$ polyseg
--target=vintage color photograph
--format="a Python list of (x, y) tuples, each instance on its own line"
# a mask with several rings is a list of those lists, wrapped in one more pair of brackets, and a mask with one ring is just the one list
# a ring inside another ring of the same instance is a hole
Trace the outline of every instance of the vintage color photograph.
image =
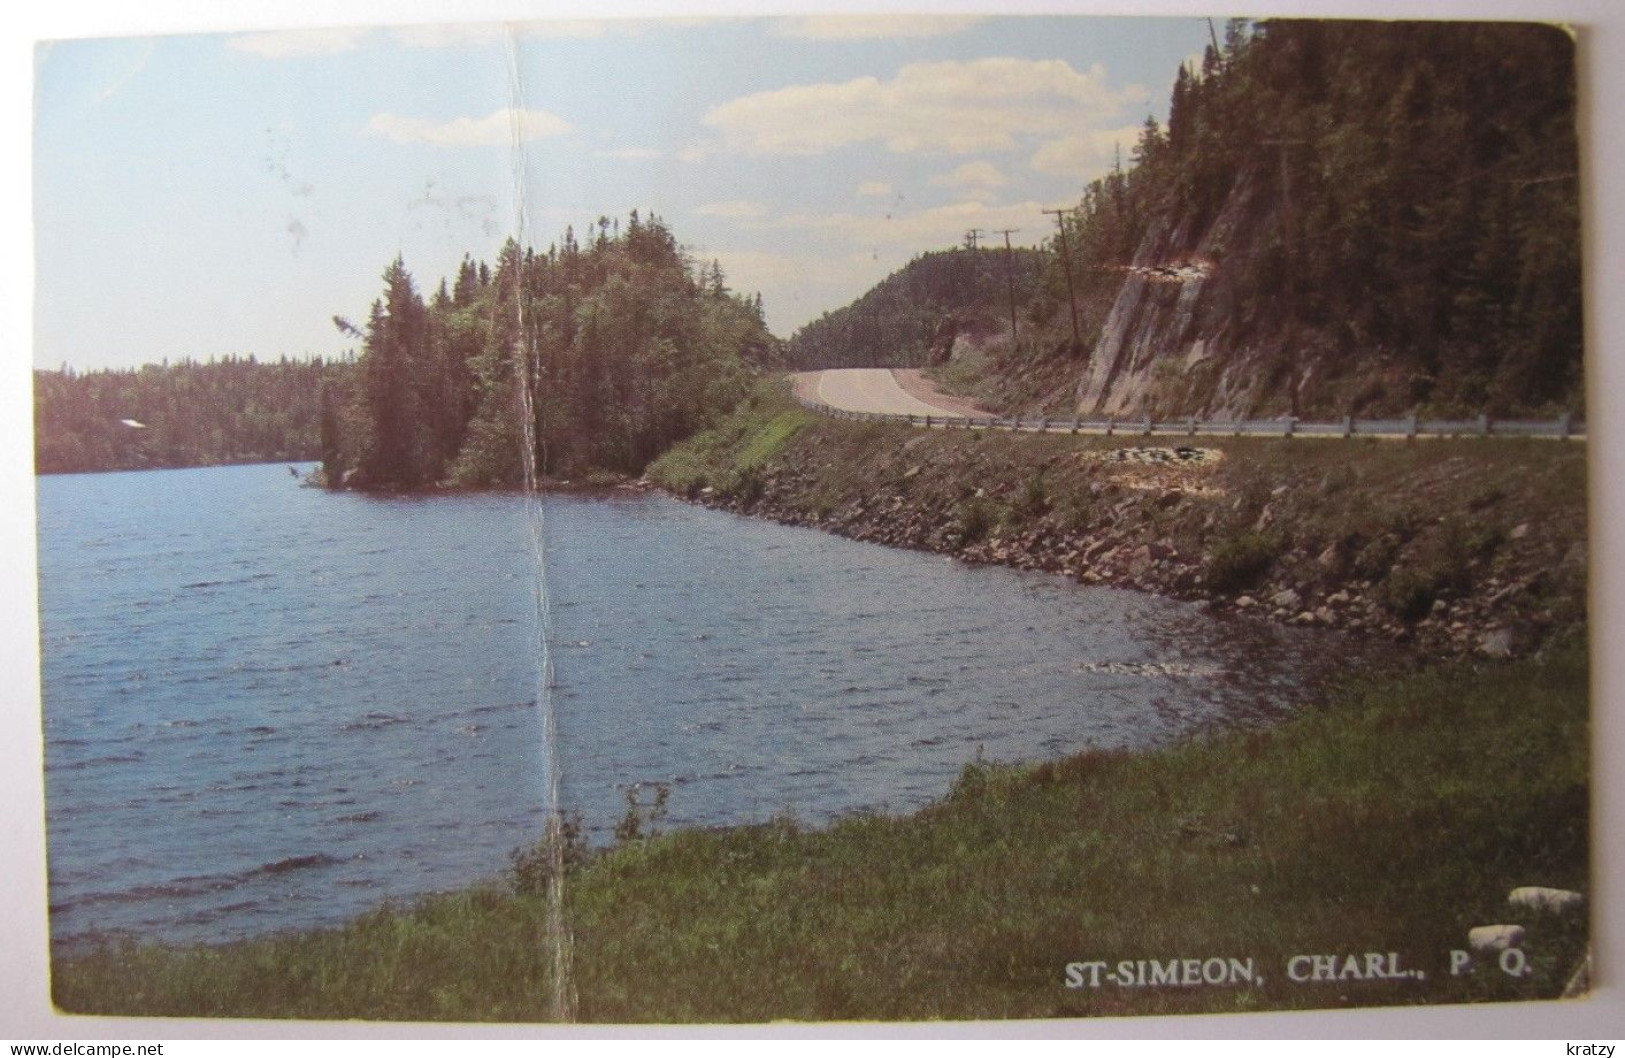
[(1035, 1019), (1578, 999), (1590, 992), (1593, 892), (1585, 358), (1575, 31), (1520, 22), (888, 15), (456, 24), (49, 41), (35, 51), (35, 449), (51, 999), (64, 1015), (622, 1024)]

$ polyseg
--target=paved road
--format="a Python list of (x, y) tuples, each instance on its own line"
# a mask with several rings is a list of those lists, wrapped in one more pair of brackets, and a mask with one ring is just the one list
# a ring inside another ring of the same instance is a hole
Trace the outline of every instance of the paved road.
[[(978, 428), (1093, 435), (1206, 437), (1227, 436), (1337, 438), (1348, 436), (1345, 422), (1300, 423), (1290, 428), (1286, 419), (1245, 421), (1241, 423), (1199, 421), (1194, 425), (1187, 419), (1160, 421), (1150, 428), (1141, 418), (1073, 422), (1066, 418), (1028, 418), (1016, 423), (991, 420), (991, 413), (962, 410), (974, 407), (956, 398), (936, 397), (942, 404), (931, 403), (933, 389), (924, 381), (910, 382), (916, 393), (905, 390), (891, 369), (833, 369), (792, 374), (797, 397), (842, 411), (932, 418), (935, 426), (965, 425)], [(1479, 421), (1424, 421), (1412, 424), (1404, 420), (1359, 420), (1353, 437), (1395, 440), (1478, 436), (1483, 428)], [(1585, 442), (1584, 428), (1560, 419), (1549, 422), (1495, 422), (1493, 436), (1541, 437)], [(958, 404), (958, 410), (943, 405)]]
[(890, 369), (875, 369), (834, 369), (817, 372), (802, 372), (796, 378), (798, 391), (832, 407), (846, 411), (961, 418), (958, 413), (925, 402), (907, 393), (899, 386)]

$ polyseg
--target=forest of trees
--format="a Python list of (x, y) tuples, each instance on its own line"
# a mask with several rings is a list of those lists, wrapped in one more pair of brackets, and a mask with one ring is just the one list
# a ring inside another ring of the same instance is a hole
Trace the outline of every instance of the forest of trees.
[[(1258, 383), (1262, 410), (1341, 414), (1422, 409), (1445, 414), (1543, 415), (1583, 409), (1578, 156), (1573, 42), (1559, 28), (1529, 24), (1232, 19), (1200, 59), (1176, 70), (1167, 125), (1148, 117), (1130, 157), (1090, 184), (1041, 252), (1023, 251), (1017, 290), (1021, 343), (987, 342), (976, 380), (959, 371), (956, 385), (1000, 408), (1067, 399), (1133, 267), (1197, 265), (1210, 277), (1186, 334), (1209, 339), (1209, 355), (1252, 350), (1252, 362), (1280, 377)], [(851, 304), (805, 326), (789, 340), (789, 359), (798, 367), (914, 366), (940, 358), (957, 334), (1002, 336), (1008, 309), (1001, 249), (926, 253)], [(1157, 302), (1171, 314), (1181, 289), (1174, 283)], [(1078, 306), (1080, 341), (1073, 343), (1068, 297)]]
[(632, 212), (625, 226), (604, 217), (584, 244), (570, 230), (543, 254), (509, 239), (493, 268), (465, 258), (453, 283), (444, 281), (426, 301), (400, 259), (383, 273), (384, 290), (363, 327), (336, 318), (339, 328), (362, 338), (362, 349), (348, 385), (329, 387), (322, 401), (320, 446), (325, 478), (330, 486), (402, 491), (446, 482), (463, 486), (508, 486), (524, 481), (526, 434), (534, 438), (535, 470), (544, 476), (563, 477), (602, 471), (636, 473), (670, 444), (704, 426), (740, 401), (759, 372), (778, 363), (778, 345), (764, 326), (760, 298), (732, 294), (717, 263), (693, 267), (661, 221)]
[[(1406, 365), (1410, 386), (1392, 402), (1500, 411), (1580, 405), (1582, 333), (1574, 49), (1564, 30), (1529, 23), (1229, 22), (1222, 46), (1207, 48), (1200, 69), (1178, 69), (1166, 128), (1148, 117), (1131, 165), (1092, 183), (1065, 223), (1088, 339), (1098, 332), (1126, 265), (1149, 236), (1161, 236), (1165, 255), (1193, 249), (1241, 186), (1253, 185), (1255, 208), (1229, 237), (1234, 252), (1213, 262), (1232, 286), (1227, 311), (1231, 341), (1279, 337), (1302, 345), (1328, 369), (1359, 370), (1359, 360), (1379, 355)], [(1057, 251), (1047, 277), (1049, 298), (1059, 304), (1067, 290)]]
[(39, 473), (101, 471), (316, 459), (319, 453), (319, 396), (325, 387), (341, 384), (350, 365), (316, 359), (257, 362), (253, 356), (225, 358), (204, 363), (188, 361), (130, 369), (87, 372), (38, 370), (34, 373), (36, 469)]
[(786, 360), (800, 371), (837, 367), (921, 367), (944, 355), (958, 330), (978, 328), (1005, 319), (1012, 285), (1018, 310), (1024, 308), (1038, 291), (1044, 257), (1033, 249), (968, 248), (924, 253), (847, 306), (824, 314), (799, 329), (786, 344)]

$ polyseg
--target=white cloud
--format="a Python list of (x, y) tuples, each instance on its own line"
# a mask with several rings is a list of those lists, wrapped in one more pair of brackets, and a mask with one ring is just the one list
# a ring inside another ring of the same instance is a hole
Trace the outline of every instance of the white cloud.
[(1109, 171), (1119, 155), (1125, 167), (1130, 163), (1133, 149), (1141, 133), (1141, 125), (1131, 125), (1115, 129), (1100, 130), (1081, 135), (1067, 136), (1042, 144), (1031, 159), (1033, 169), (1046, 174), (1072, 176), (1084, 181), (1095, 179)]
[(858, 143), (879, 142), (895, 153), (928, 152), (966, 153), (1014, 148), (1025, 137), (1059, 137), (1078, 127), (1119, 118), (1128, 105), (1146, 101), (1146, 90), (1136, 85), (1113, 89), (1101, 65), (1082, 74), (1064, 61), (989, 58), (972, 61), (921, 62), (905, 66), (888, 82), (867, 76), (845, 82), (798, 85), (738, 98), (710, 110), (703, 121), (720, 131), (731, 148), (757, 154), (811, 155)]
[(705, 160), (709, 153), (704, 147), (692, 146), (678, 152), (676, 156), (678, 160), (687, 163), (696, 163)]
[(977, 16), (881, 15), (833, 15), (790, 18), (775, 22), (771, 31), (776, 36), (806, 39), (843, 40), (933, 37), (958, 33), (983, 20)]
[(270, 59), (294, 58), (341, 53), (354, 50), (360, 40), (371, 31), (365, 28), (350, 27), (346, 28), (327, 28), (297, 29), (235, 35), (228, 38), (226, 42), (229, 47)]
[(400, 143), (420, 143), (443, 147), (498, 146), (513, 143), (516, 138), (528, 141), (553, 137), (572, 131), (568, 122), (548, 112), (532, 109), (515, 111), (511, 108), (501, 108), (482, 118), (462, 117), (443, 122), (386, 113), (375, 115), (367, 125), (368, 131)]
[(860, 184), (857, 189), (857, 195), (868, 197), (877, 197), (888, 196), (893, 193), (893, 187), (888, 183), (877, 181), (868, 181)]
[(765, 216), (767, 211), (763, 205), (756, 202), (741, 200), (732, 200), (702, 205), (695, 208), (694, 213), (701, 215), (732, 219), (753, 219)]
[(948, 173), (935, 175), (930, 178), (930, 183), (936, 186), (959, 187), (996, 188), (1009, 182), (999, 169), (991, 163), (984, 160), (967, 163)]

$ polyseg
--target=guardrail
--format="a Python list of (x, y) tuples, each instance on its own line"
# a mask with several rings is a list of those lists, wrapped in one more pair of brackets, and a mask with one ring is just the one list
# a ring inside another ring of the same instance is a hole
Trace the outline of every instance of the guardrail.
[(1110, 436), (1185, 436), (1352, 437), (1373, 436), (1412, 438), (1471, 437), (1540, 437), (1565, 440), (1585, 440), (1585, 426), (1566, 415), (1552, 421), (1496, 420), (1485, 414), (1471, 420), (1421, 420), (1413, 416), (1405, 419), (1365, 420), (1348, 417), (1338, 421), (1312, 422), (1285, 417), (1271, 420), (1215, 420), (1194, 418), (1154, 421), (1148, 417), (1137, 419), (1095, 419), (1046, 417), (1033, 419), (958, 415), (916, 415), (850, 411), (798, 396), (797, 402), (808, 409), (836, 418), (856, 421), (905, 423), (914, 427), (950, 429), (989, 429), (1016, 432), (1088, 434)]

